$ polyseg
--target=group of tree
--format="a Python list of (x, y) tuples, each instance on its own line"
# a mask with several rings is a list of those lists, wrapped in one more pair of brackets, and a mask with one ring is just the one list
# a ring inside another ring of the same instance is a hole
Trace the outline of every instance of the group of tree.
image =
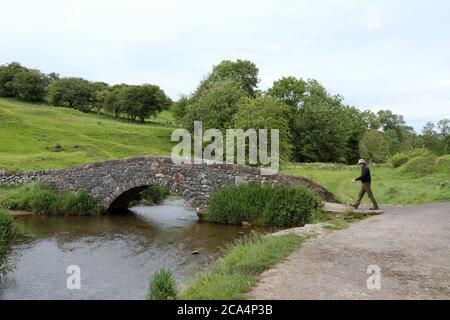
[(55, 73), (45, 74), (37, 70), (27, 68), (16, 62), (0, 65), (0, 97), (14, 97), (23, 101), (38, 103), (46, 102), (52, 105), (71, 108), (86, 112), (112, 112), (115, 117), (123, 116), (135, 121), (145, 122), (144, 120), (168, 108), (172, 102), (160, 87), (148, 84), (140, 85), (126, 85), (126, 84), (111, 86), (103, 82), (92, 82), (81, 78), (71, 77), (61, 77)]
[(361, 111), (355, 107), (344, 104), (344, 98), (340, 95), (332, 95), (317, 80), (291, 77), (283, 77), (265, 91), (258, 90), (258, 69), (254, 63), (244, 60), (230, 61), (226, 60), (214, 67), (191, 95), (181, 97), (173, 106), (174, 115), (180, 126), (192, 130), (194, 121), (203, 121), (203, 129), (216, 128), (222, 130), (230, 128), (280, 129), (280, 149), (282, 159), (303, 162), (330, 162), (353, 163), (360, 157), (365, 157), (371, 162), (385, 162), (387, 157), (396, 153), (424, 146), (438, 153), (449, 153), (449, 120), (443, 120), (436, 126), (428, 124), (422, 136), (417, 136), (412, 127), (407, 126), (402, 116), (394, 114), (389, 110), (382, 110), (376, 113), (367, 110)]

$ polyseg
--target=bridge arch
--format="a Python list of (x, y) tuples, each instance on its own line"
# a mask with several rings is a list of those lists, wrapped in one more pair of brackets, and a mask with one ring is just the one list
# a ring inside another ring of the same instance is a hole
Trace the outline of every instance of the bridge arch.
[(323, 199), (327, 201), (334, 201), (334, 196), (326, 188), (310, 179), (300, 176), (277, 174), (269, 176), (261, 175), (259, 168), (229, 164), (174, 164), (170, 157), (136, 157), (100, 162), (92, 164), (47, 172), (43, 176), (36, 175), (38, 179), (48, 182), (56, 191), (65, 192), (71, 192), (85, 190), (91, 193), (102, 205), (106, 212), (124, 205), (148, 186), (160, 186), (180, 195), (195, 209), (199, 215), (206, 209), (207, 200), (216, 189), (232, 185), (248, 182), (277, 185), (302, 185), (306, 186)]

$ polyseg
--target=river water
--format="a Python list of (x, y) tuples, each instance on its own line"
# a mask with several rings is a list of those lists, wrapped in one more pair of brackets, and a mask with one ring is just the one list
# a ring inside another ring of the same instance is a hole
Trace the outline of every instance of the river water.
[[(184, 285), (195, 273), (209, 269), (208, 265), (220, 256), (224, 247), (250, 231), (241, 227), (199, 223), (196, 214), (181, 198), (169, 197), (162, 205), (149, 207), (139, 206), (131, 209), (133, 213), (95, 217), (39, 217), (35, 216), (19, 218), (21, 230), (28, 236), (21, 237), (14, 242), (10, 257), (16, 269), (5, 278), (0, 286), (0, 299), (144, 299), (147, 291), (149, 277), (162, 267), (171, 270), (180, 286)], [(81, 289), (67, 290), (67, 267), (73, 265), (79, 266), (81, 273)], [(196, 250), (199, 254), (191, 254)]]

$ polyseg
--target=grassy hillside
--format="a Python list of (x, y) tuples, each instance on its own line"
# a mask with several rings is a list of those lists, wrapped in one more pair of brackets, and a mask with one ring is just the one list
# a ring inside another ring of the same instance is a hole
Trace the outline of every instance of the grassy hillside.
[[(437, 201), (450, 201), (450, 156), (448, 155), (439, 158), (435, 166), (435, 173), (423, 176), (412, 175), (403, 173), (400, 169), (393, 168), (386, 165), (380, 166), (375, 166), (371, 168), (372, 177), (373, 181), (372, 186), (377, 201), (382, 204), (410, 204), (427, 203)], [(341, 202), (345, 203), (349, 203), (354, 201), (361, 186), (359, 182), (351, 184), (351, 181), (359, 175), (360, 169), (355, 166), (350, 166), (330, 164), (291, 164), (284, 167), (283, 171), (287, 173), (303, 175), (311, 178), (322, 183), (334, 193)], [(366, 195), (363, 203), (370, 203)]]
[(22, 103), (8, 99), (0, 99), (0, 169), (6, 169), (17, 171), (67, 167), (78, 164), (89, 163), (101, 160), (142, 155), (169, 155), (172, 145), (170, 141), (172, 116), (170, 112), (165, 111), (159, 117), (144, 125), (134, 124), (116, 120), (106, 116), (83, 113), (72, 109)]

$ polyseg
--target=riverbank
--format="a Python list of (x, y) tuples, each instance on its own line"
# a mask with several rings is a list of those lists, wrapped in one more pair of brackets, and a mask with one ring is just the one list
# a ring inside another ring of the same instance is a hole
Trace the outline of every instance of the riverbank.
[(249, 298), (248, 293), (256, 284), (261, 273), (287, 258), (293, 252), (299, 248), (306, 241), (323, 233), (327, 233), (346, 228), (350, 223), (358, 221), (367, 217), (368, 215), (347, 213), (334, 220), (308, 225), (298, 228), (289, 229), (266, 235), (254, 235), (238, 242), (228, 248), (227, 253), (211, 267), (209, 271), (198, 275), (182, 290), (181, 299), (200, 300), (226, 300), (245, 299)]

